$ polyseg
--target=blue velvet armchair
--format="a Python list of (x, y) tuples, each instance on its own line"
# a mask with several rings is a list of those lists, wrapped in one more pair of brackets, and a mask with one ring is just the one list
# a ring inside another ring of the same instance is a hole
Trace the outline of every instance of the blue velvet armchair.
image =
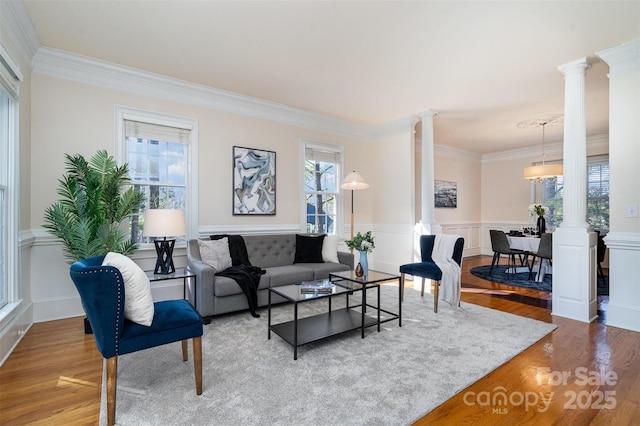
[[(432, 256), (435, 240), (435, 235), (421, 235), (420, 241), (421, 262), (406, 264), (400, 266), (402, 294), (402, 299), (404, 295), (404, 287), (405, 273), (417, 277), (421, 277), (422, 281), (421, 296), (424, 296), (425, 278), (434, 280), (434, 312), (437, 312), (440, 282), (442, 278), (442, 272), (433, 260)], [(464, 244), (464, 238), (461, 237), (456, 240), (452, 257), (455, 262), (461, 267)]]
[(168, 300), (154, 303), (154, 315), (152, 324), (148, 327), (134, 323), (124, 318), (125, 287), (121, 273), (116, 267), (102, 266), (104, 255), (78, 261), (71, 265), (70, 275), (80, 295), (86, 313), (92, 328), (98, 350), (106, 360), (107, 422), (110, 426), (115, 423), (117, 372), (117, 356), (173, 342), (182, 341), (183, 362), (188, 360), (188, 339), (193, 339), (193, 350), (196, 390), (197, 396), (202, 394), (202, 360), (201, 337), (203, 333), (202, 319), (186, 300)]

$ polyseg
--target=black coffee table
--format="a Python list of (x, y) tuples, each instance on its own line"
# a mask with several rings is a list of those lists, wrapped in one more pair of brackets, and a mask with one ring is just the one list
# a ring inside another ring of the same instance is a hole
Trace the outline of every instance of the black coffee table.
[[(294, 360), (296, 360), (299, 346), (352, 330), (361, 329), (361, 337), (365, 338), (365, 328), (377, 325), (379, 333), (381, 321), (380, 315), (383, 311), (391, 316), (381, 322), (400, 319), (399, 315), (380, 309), (380, 282), (395, 278), (385, 274), (385, 279), (366, 281), (351, 279), (347, 271), (346, 276), (338, 274), (329, 274), (333, 285), (331, 293), (302, 293), (299, 285), (291, 285), (269, 288), (268, 323), (268, 336), (270, 340), (272, 331), (294, 347)], [(271, 324), (271, 307), (272, 293), (281, 296), (294, 306), (293, 320), (277, 324)], [(327, 311), (320, 314), (299, 318), (298, 311), (298, 304), (321, 299), (327, 299)], [(366, 303), (366, 292), (377, 287), (377, 307)], [(338, 309), (332, 309), (332, 300), (336, 297), (346, 297), (346, 307)], [(350, 305), (348, 297), (356, 292), (362, 292), (362, 303)], [(366, 313), (367, 307), (374, 308), (370, 311), (373, 315)]]

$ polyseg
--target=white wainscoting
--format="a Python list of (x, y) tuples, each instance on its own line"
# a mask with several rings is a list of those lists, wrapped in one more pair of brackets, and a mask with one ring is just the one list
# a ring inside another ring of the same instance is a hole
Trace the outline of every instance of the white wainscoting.
[(29, 269), (30, 261), (30, 248), (35, 238), (30, 231), (19, 233), (18, 249), (20, 253), (19, 257), (20, 261), (20, 270), (18, 274), (18, 278), (21, 284), (18, 290), (17, 299), (0, 309), (0, 367), (17, 345), (33, 323), (33, 306), (31, 302), (31, 290), (28, 284), (30, 281), (30, 273)]
[[(391, 224), (377, 224), (374, 229), (376, 248), (371, 256), (370, 267), (384, 272), (397, 274), (401, 265), (417, 261), (420, 257), (419, 248), (419, 241), (421, 225)], [(481, 233), (482, 225), (478, 223), (451, 223), (441, 225), (443, 233), (459, 235), (465, 239), (463, 257), (467, 257), (482, 254), (482, 237)]]
[[(69, 265), (63, 257), (62, 246), (58, 241), (44, 230), (34, 230), (35, 239), (30, 247), (31, 262), (29, 271), (30, 277), (23, 276), (22, 282), (31, 284), (23, 284), (23, 289), (30, 288), (30, 296), (33, 306), (33, 322), (41, 322), (73, 317), (84, 315), (79, 295), (69, 275)], [(157, 301), (182, 297), (183, 281), (179, 279), (159, 283), (155, 282), (151, 285), (153, 297)], [(139, 249), (131, 258), (144, 270), (151, 270), (155, 267), (156, 255), (154, 247), (150, 246)], [(175, 248), (174, 255), (174, 263), (176, 267), (186, 266), (187, 262), (184, 244)]]
[[(33, 322), (40, 322), (83, 315), (80, 299), (69, 275), (69, 267), (62, 255), (62, 247), (56, 240), (43, 230), (35, 230), (33, 239), (24, 249), (23, 259), (32, 259), (28, 264), (28, 273), (22, 275), (23, 288), (26, 298), (32, 302)], [(402, 224), (358, 224), (354, 232), (374, 231), (376, 248), (369, 256), (370, 268), (389, 273), (397, 273), (400, 265), (414, 261), (419, 256), (416, 243), (419, 237), (414, 225)], [(488, 229), (516, 229), (527, 224), (511, 223), (446, 223), (441, 225), (444, 233), (460, 235), (465, 238), (464, 257), (482, 254), (492, 255)], [(293, 233), (302, 232), (300, 224), (285, 224), (272, 226), (215, 226), (201, 227), (198, 233), (201, 238), (208, 238), (209, 235), (225, 233), (246, 235), (261, 234)], [(182, 297), (182, 279), (152, 283), (152, 291), (155, 301)], [(156, 255), (152, 247), (139, 249), (132, 257), (143, 269), (150, 270), (154, 268)], [(187, 262), (184, 246), (177, 246), (174, 255), (176, 267), (186, 266)], [(349, 239), (350, 229), (346, 226), (343, 231), (343, 239)], [(349, 250), (342, 244), (339, 250)]]

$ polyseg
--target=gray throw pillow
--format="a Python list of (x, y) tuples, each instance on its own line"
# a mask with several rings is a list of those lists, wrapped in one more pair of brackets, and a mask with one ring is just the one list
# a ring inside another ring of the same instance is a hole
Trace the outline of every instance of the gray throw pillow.
[(212, 267), (216, 273), (226, 270), (232, 266), (232, 262), (228, 242), (228, 238), (223, 238), (218, 240), (212, 240), (208, 241), (198, 240), (199, 249), (202, 261)]

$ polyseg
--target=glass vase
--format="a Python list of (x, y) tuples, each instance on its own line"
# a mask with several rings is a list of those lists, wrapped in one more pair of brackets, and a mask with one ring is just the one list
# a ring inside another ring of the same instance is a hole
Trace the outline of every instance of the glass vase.
[(538, 230), (540, 236), (546, 232), (546, 221), (544, 217), (543, 216), (539, 216), (537, 220), (537, 224)]
[(359, 251), (360, 255), (359, 260), (359, 264), (357, 265), (361, 268), (356, 267), (356, 276), (360, 277), (364, 276), (365, 278), (368, 274), (368, 260), (367, 256), (368, 252), (366, 251)]

